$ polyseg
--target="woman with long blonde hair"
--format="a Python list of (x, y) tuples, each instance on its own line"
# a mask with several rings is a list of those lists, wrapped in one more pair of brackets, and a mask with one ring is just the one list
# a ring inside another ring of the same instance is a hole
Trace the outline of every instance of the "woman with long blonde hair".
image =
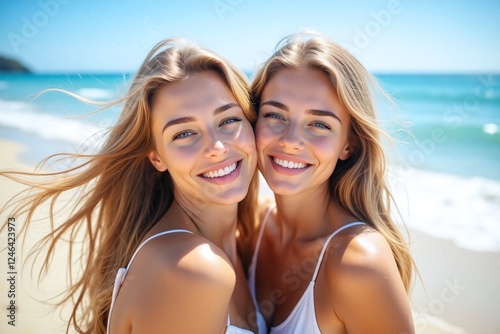
[(249, 268), (249, 282), (252, 293), (264, 316), (272, 334), (286, 333), (414, 333), (411, 310), (407, 294), (412, 276), (413, 262), (406, 243), (395, 225), (390, 212), (391, 195), (386, 182), (387, 163), (380, 139), (383, 132), (377, 123), (371, 87), (378, 87), (367, 71), (354, 56), (329, 39), (315, 33), (300, 33), (284, 39), (275, 53), (261, 66), (254, 79), (251, 89), (254, 106), (258, 114), (255, 133), (257, 146), (259, 168), (275, 196), (275, 205), (262, 212), (260, 228), (253, 241), (253, 255)]
[[(79, 333), (258, 333), (258, 320), (247, 317), (255, 312), (236, 247), (236, 234), (245, 237), (253, 223), (257, 187), (255, 146), (253, 128), (255, 117), (249, 98), (248, 86), (244, 75), (218, 55), (193, 44), (171, 39), (162, 41), (152, 49), (136, 74), (128, 92), (121, 101), (124, 105), (118, 121), (110, 130), (101, 149), (96, 154), (70, 155), (79, 162), (78, 166), (60, 172), (38, 173), (2, 172), (0, 176), (9, 178), (29, 186), (28, 193), (21, 195), (14, 215), (26, 214), (25, 233), (29, 233), (30, 223), (44, 203), (51, 204), (49, 213), (54, 229), (41, 243), (49, 248), (43, 266), (47, 268), (60, 243), (70, 239), (70, 271), (74, 260), (71, 255), (77, 252), (80, 246), (73, 240), (84, 231), (82, 253), (84, 266), (62, 301), (74, 303), (67, 330), (73, 327)], [(54, 222), (55, 209), (62, 194), (78, 190), (74, 201), (76, 207), (64, 222)]]

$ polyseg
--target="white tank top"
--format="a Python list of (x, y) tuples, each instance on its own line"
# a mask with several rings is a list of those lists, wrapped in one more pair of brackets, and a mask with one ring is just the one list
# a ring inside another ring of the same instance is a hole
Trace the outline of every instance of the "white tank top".
[[(180, 229), (172, 230), (161, 232), (150, 237), (140, 244), (134, 253), (126, 268), (120, 268), (117, 273), (115, 280), (111, 304), (108, 317), (107, 329), (107, 333), (109, 334), (110, 328), (110, 321), (112, 312), (118, 293), (132, 263), (136, 256), (140, 250), (146, 243), (155, 238), (161, 236), (172, 233), (192, 233), (191, 231)], [(251, 331), (231, 325), (229, 316), (229, 314), (225, 334), (254, 334)], [(265, 322), (259, 311), (257, 314), (257, 323), (259, 327), (259, 334), (263, 334), (266, 333)], [(260, 325), (259, 324), (259, 313), (261, 318)], [(262, 322), (265, 325), (262, 329)]]
[[(354, 222), (343, 226), (335, 231), (328, 237), (323, 246), (315, 268), (314, 273), (310, 282), (303, 294), (287, 318), (279, 325), (270, 328), (269, 334), (321, 334), (316, 318), (314, 299), (314, 285), (326, 250), (331, 239), (338, 233), (343, 230), (356, 225), (362, 225), (365, 223), (359, 222)], [(257, 304), (255, 285), (255, 278), (258, 254), (260, 247), (264, 230), (270, 215), (275, 207), (271, 207), (265, 216), (260, 229), (255, 249), (249, 269), (249, 276), (248, 280), (251, 294)]]

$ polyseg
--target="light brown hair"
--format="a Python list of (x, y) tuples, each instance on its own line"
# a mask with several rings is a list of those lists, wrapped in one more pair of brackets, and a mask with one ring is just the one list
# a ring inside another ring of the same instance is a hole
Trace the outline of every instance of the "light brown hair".
[(258, 112), (262, 94), (266, 85), (273, 76), (282, 69), (311, 69), (321, 71), (327, 75), (339, 99), (350, 115), (349, 144), (353, 149), (349, 158), (343, 161), (339, 160), (330, 178), (331, 196), (346, 210), (358, 219), (367, 223), (383, 235), (390, 245), (406, 290), (410, 287), (414, 265), (408, 246), (391, 217), (391, 204), (393, 198), (386, 182), (387, 160), (380, 138), (386, 135), (377, 123), (374, 105), (371, 94), (376, 92), (380, 96), (387, 97), (375, 80), (359, 61), (346, 50), (328, 38), (312, 31), (288, 36), (280, 42), (277, 50), (259, 69), (253, 80), (251, 89), (254, 108)]
[[(50, 202), (49, 217), (54, 230), (40, 242), (38, 250), (44, 246), (49, 247), (41, 271), (47, 270), (59, 243), (69, 239), (70, 252), (68, 262), (70, 272), (74, 263), (74, 257), (81, 247), (83, 260), (83, 272), (71, 282), (71, 287), (61, 299), (60, 305), (69, 301), (74, 304), (67, 330), (73, 327), (80, 333), (105, 333), (114, 280), (118, 269), (125, 266), (148, 231), (167, 211), (173, 200), (172, 181), (168, 172), (158, 172), (148, 159), (148, 153), (155, 149), (151, 125), (151, 101), (157, 90), (164, 85), (182, 80), (202, 71), (214, 71), (225, 81), (250, 122), (255, 124), (255, 116), (249, 97), (249, 88), (245, 76), (221, 57), (199, 46), (176, 39), (167, 39), (156, 45), (147, 56), (134, 78), (128, 93), (116, 103), (124, 103), (123, 109), (117, 122), (110, 130), (100, 151), (96, 154), (68, 155), (68, 159), (77, 158), (80, 162), (76, 167), (58, 172), (44, 173), (27, 173), (4, 171), (0, 175), (17, 181), (29, 186), (28, 193), (21, 194), (18, 201), (10, 201), (11, 205), (18, 204), (13, 215), (26, 214), (27, 227), (42, 203)], [(244, 237), (254, 223), (256, 198), (258, 189), (258, 179), (256, 171), (246, 197), (238, 206), (238, 233)], [(54, 222), (55, 208), (60, 195), (74, 190), (78, 191), (73, 202), (79, 204), (62, 224)], [(72, 242), (83, 230), (85, 242), (81, 246)]]

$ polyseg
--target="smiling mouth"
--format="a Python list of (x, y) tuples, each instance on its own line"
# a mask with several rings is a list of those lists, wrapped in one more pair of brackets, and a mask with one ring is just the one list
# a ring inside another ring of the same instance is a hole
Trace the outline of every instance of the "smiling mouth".
[(292, 169), (301, 169), (305, 168), (309, 166), (308, 164), (301, 163), (289, 161), (272, 157), (273, 162), (282, 167)]
[(236, 162), (232, 164), (223, 168), (213, 171), (211, 171), (204, 173), (201, 174), (202, 177), (209, 178), (213, 179), (214, 178), (226, 176), (230, 174), (237, 168), (238, 162)]

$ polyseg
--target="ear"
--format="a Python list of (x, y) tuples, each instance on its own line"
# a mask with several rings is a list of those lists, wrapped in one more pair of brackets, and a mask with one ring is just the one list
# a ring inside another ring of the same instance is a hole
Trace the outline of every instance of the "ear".
[(351, 145), (348, 142), (344, 147), (342, 151), (340, 152), (339, 159), (341, 160), (345, 160), (349, 158), (352, 153), (353, 150)]
[(166, 171), (167, 169), (166, 165), (163, 162), (158, 154), (155, 150), (152, 150), (148, 155), (148, 157), (153, 166), (159, 171), (162, 172)]

